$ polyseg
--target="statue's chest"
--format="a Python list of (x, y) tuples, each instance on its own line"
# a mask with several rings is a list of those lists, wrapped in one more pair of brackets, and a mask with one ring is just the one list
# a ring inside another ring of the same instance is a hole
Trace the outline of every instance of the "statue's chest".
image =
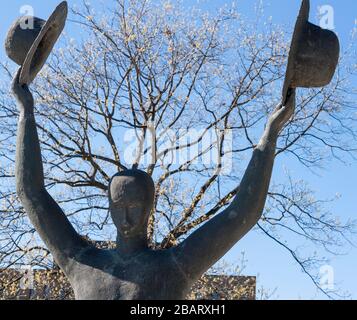
[(129, 259), (124, 260), (114, 256), (102, 256), (97, 259), (91, 259), (89, 263), (81, 263), (76, 268), (77, 270), (71, 282), (76, 294), (77, 299), (121, 300), (154, 299), (183, 299), (186, 292), (187, 283), (178, 271), (175, 263), (169, 255), (154, 252), (152, 253), (143, 255)]

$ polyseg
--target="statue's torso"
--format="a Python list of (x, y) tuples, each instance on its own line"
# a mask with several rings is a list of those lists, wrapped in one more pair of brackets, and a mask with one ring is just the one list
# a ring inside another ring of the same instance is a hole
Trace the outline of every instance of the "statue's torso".
[(93, 249), (86, 250), (75, 259), (67, 272), (69, 278), (77, 299), (82, 300), (151, 300), (160, 299), (164, 300), (177, 299), (184, 299), (192, 284), (179, 268), (170, 250), (156, 251), (149, 250), (131, 258), (124, 259), (119, 256), (116, 251)]

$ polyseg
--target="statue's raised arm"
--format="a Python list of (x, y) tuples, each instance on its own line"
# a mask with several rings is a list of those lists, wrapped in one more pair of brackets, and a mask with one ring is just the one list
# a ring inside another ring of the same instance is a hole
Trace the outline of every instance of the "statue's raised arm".
[(253, 154), (240, 185), (239, 190), (231, 205), (219, 214), (210, 220), (191, 235), (182, 243), (174, 249), (177, 262), (184, 273), (190, 278), (196, 279), (207, 270), (221, 258), (258, 222), (261, 217), (267, 196), (273, 168), (277, 140), (279, 133), (285, 124), (293, 114), (295, 109), (295, 89), (290, 89), (286, 105), (279, 104), (270, 117), (263, 135), (259, 143), (254, 150)]
[(65, 25), (68, 11), (67, 3), (64, 1), (58, 5), (47, 21), (36, 17), (28, 16), (23, 16), (17, 19), (8, 31), (5, 46), (8, 57), (21, 66), (18, 71), (12, 83), (12, 90), (18, 104), (19, 114), (16, 161), (16, 183), (18, 195), (31, 221), (58, 264), (64, 267), (69, 258), (76, 253), (78, 249), (86, 246), (86, 242), (78, 235), (59, 206), (52, 198), (45, 188), (42, 160), (34, 113), (34, 99), (28, 87), (45, 63)]
[(17, 100), (19, 111), (18, 131), (17, 138), (16, 169), (16, 183), (18, 195), (32, 223), (46, 245), (52, 253), (58, 264), (64, 266), (69, 258), (86, 245), (86, 243), (76, 232), (59, 206), (45, 189), (43, 169), (40, 146), (37, 131), (34, 113), (34, 102), (33, 97), (27, 85), (23, 85), (19, 84), (20, 69), (13, 82), (12, 89)]
[(276, 145), (279, 133), (294, 112), (295, 108), (296, 88), (301, 87), (307, 88), (322, 87), (330, 83), (338, 64), (340, 47), (338, 37), (332, 31), (323, 29), (309, 22), (310, 0), (302, 0), (300, 11), (296, 24), (290, 50), (281, 103), (270, 116), (263, 135), (253, 154), (240, 185), (236, 196), (230, 206), (196, 231), (174, 250), (177, 262), (185, 273), (190, 277), (194, 279), (207, 270), (222, 257), (258, 222), (262, 214), (267, 197), (275, 156)]

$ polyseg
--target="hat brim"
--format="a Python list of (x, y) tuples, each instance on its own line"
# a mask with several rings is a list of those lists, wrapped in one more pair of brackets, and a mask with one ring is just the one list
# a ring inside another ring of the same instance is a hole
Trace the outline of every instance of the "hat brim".
[[(63, 1), (54, 11), (41, 30), (39, 34), (35, 40), (26, 56), (25, 60), (23, 64), (19, 80), (20, 84), (29, 84), (33, 81), (44, 65), (51, 52), (63, 30), (66, 22), (68, 11), (68, 6), (66, 1)], [(38, 54), (38, 49), (41, 49), (40, 54)]]
[(294, 76), (295, 65), (296, 63), (296, 58), (298, 50), (299, 42), (304, 30), (308, 24), (310, 8), (310, 0), (303, 0), (301, 6), (300, 10), (295, 27), (291, 44), (289, 55), (288, 62), (285, 79), (283, 89), (283, 103), (285, 104), (287, 97), (288, 91), (291, 85), (291, 82)]

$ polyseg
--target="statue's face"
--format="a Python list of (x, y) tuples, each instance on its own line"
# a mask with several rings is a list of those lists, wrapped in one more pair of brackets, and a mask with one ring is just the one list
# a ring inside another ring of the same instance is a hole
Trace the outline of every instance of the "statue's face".
[(122, 237), (123, 238), (130, 238), (142, 233), (146, 232), (148, 219), (150, 210), (143, 205), (137, 202), (135, 203), (124, 201), (120, 202), (112, 203), (111, 208), (111, 215), (114, 223)]
[(145, 234), (147, 230), (148, 219), (153, 205), (154, 195), (154, 184), (150, 177), (141, 171), (128, 171), (114, 177), (111, 182), (109, 189), (110, 210), (113, 221), (119, 232), (122, 238), (131, 238), (141, 234)]

